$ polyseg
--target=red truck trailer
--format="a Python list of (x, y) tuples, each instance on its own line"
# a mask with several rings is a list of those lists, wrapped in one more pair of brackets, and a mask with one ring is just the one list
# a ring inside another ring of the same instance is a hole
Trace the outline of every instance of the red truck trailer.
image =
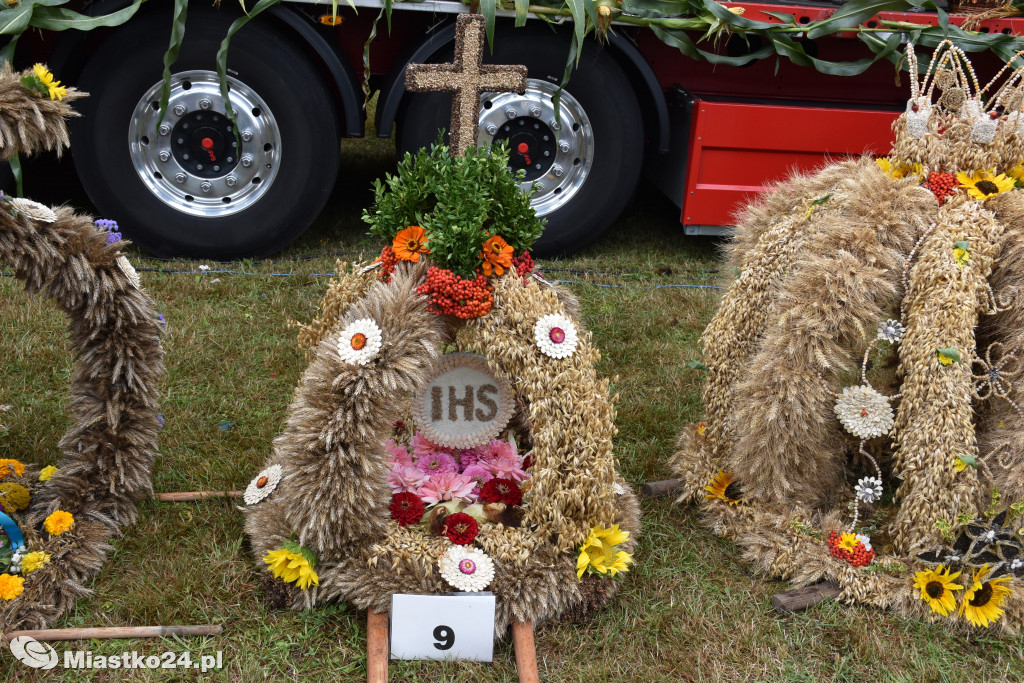
[[(155, 253), (222, 258), (270, 254), (300, 235), (323, 209), (339, 172), (339, 140), (366, 134), (365, 91), (377, 93), (375, 129), (380, 137), (395, 136), (399, 154), (430, 144), (448, 123), (450, 95), (405, 93), (404, 72), (406, 64), (449, 61), (453, 52), (455, 16), (468, 7), (443, 0), (394, 3), (388, 30), (378, 0), (356, 0), (356, 9), (342, 5), (335, 20), (328, 4), (280, 3), (249, 22), (231, 40), (227, 75), (239, 129), (225, 116), (214, 62), (218, 47), (239, 9), (192, 2), (180, 55), (173, 65), (167, 110), (160, 108), (163, 61), (171, 30), (171, 3), (149, 0), (129, 21), (115, 28), (62, 33), (45, 55), (59, 77), (92, 93), (77, 106), (84, 115), (73, 123), (72, 154), (81, 184), (103, 215), (117, 220), (128, 237)], [(549, 225), (537, 248), (542, 255), (573, 250), (597, 237), (622, 212), (643, 174), (680, 207), (680, 222), (690, 234), (717, 234), (728, 228), (738, 204), (796, 168), (812, 168), (830, 158), (888, 151), (891, 124), (908, 95), (893, 64), (881, 59), (856, 78), (828, 75), (784, 59), (759, 59), (745, 66), (717, 65), (688, 58), (644, 27), (614, 25), (604, 41), (588, 39), (554, 110), (570, 47), (571, 24), (533, 19), (515, 28), (511, 13), (498, 12), (491, 63), (525, 63), (530, 74), (526, 94), (497, 93), (482, 98), (478, 144), (508, 143), (512, 169), (526, 172), (523, 188), (534, 186), (533, 204)], [(795, 37), (807, 54), (841, 63), (871, 55), (850, 33), (817, 38)], [(769, 23), (785, 12), (804, 25), (827, 18), (837, 6), (726, 3), (744, 9), (744, 17)], [(734, 36), (717, 46), (718, 53), (739, 56), (759, 50), (756, 38)], [(982, 32), (1024, 34), (1024, 19), (998, 19), (981, 23)], [(889, 20), (934, 25), (936, 13), (886, 13), (865, 23)], [(99, 15), (125, 7), (126, 0), (98, 0), (87, 11)], [(994, 54), (979, 54), (976, 69), (984, 76), (1000, 64)], [(364, 75), (364, 45), (376, 29), (368, 54)], [(35, 58), (26, 42), (19, 61)]]

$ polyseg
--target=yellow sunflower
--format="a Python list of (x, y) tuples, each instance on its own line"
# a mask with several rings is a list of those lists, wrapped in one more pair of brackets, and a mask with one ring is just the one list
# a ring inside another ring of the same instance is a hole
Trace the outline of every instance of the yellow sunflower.
[(962, 590), (963, 586), (952, 582), (960, 576), (961, 572), (950, 573), (950, 569), (944, 569), (941, 565), (935, 570), (918, 571), (915, 576), (914, 588), (920, 590), (920, 599), (927, 601), (932, 611), (947, 617), (956, 607), (953, 591)]
[(879, 168), (889, 177), (895, 180), (906, 178), (910, 175), (914, 175), (919, 177), (923, 175), (923, 167), (919, 164), (915, 164), (909, 165), (902, 162), (894, 163), (889, 159), (885, 157), (880, 157), (875, 160)]
[(992, 171), (981, 170), (969, 175), (963, 172), (958, 172), (957, 177), (960, 186), (966, 189), (971, 196), (978, 200), (984, 200), (996, 195), (1012, 190), (1015, 186), (1014, 180), (1003, 174), (996, 174)]
[(264, 561), (274, 576), (280, 578), (286, 582), (294, 582), (300, 590), (305, 590), (311, 585), (319, 585), (319, 578), (313, 568), (316, 560), (308, 550), (301, 549), (295, 550), (296, 544), (288, 543), (284, 548), (268, 552), (264, 557)]
[(62, 100), (66, 92), (66, 88), (53, 78), (55, 77), (44, 64), (36, 63), (33, 68), (35, 75), (46, 88), (50, 99)]
[(617, 549), (617, 545), (629, 539), (629, 532), (618, 529), (620, 525), (616, 524), (609, 528), (594, 527), (581, 547), (577, 562), (577, 574), (580, 579), (586, 571), (614, 576), (618, 573), (628, 571), (628, 566), (633, 560), (629, 553)]
[(730, 505), (736, 505), (741, 502), (741, 498), (742, 492), (740, 484), (736, 482), (732, 473), (724, 470), (718, 473), (705, 488), (707, 492), (706, 497), (707, 500), (718, 499)]
[(1024, 164), (1018, 163), (1011, 170), (1007, 172), (1008, 176), (1014, 179), (1015, 183), (1019, 186), (1024, 183)]
[(964, 617), (972, 624), (979, 627), (987, 627), (999, 619), (1003, 614), (1002, 604), (1011, 592), (1010, 588), (1006, 585), (1010, 580), (1009, 576), (996, 579), (987, 579), (990, 571), (987, 563), (975, 574), (972, 585), (966, 589), (960, 606), (959, 614)]

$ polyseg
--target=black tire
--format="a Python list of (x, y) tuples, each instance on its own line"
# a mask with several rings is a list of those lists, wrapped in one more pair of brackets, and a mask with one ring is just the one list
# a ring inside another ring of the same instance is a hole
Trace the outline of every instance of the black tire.
[[(340, 160), (340, 137), (335, 106), (317, 70), (304, 53), (268, 22), (253, 20), (232, 37), (228, 60), (229, 75), (239, 80), (262, 99), (278, 125), (280, 158), (275, 175), (250, 206), (229, 215), (193, 215), (184, 210), (184, 203), (169, 195), (162, 199), (142, 181), (129, 152), (129, 129), (136, 107), (143, 95), (162, 78), (162, 57), (169, 41), (171, 14), (159, 10), (139, 18), (116, 30), (96, 51), (83, 70), (78, 85), (92, 95), (83, 102), (81, 118), (74, 121), (72, 152), (78, 175), (91, 200), (105, 217), (117, 220), (125, 236), (156, 255), (225, 259), (272, 254), (298, 237), (320, 213), (334, 187)], [(223, 11), (190, 10), (184, 42), (173, 73), (201, 70), (215, 72), (215, 54), (235, 15)], [(217, 95), (212, 108), (223, 112), (223, 102)]]
[[(553, 256), (571, 253), (594, 241), (616, 220), (631, 198), (640, 174), (643, 154), (643, 128), (642, 115), (633, 90), (627, 78), (612, 56), (589, 42), (565, 89), (584, 110), (593, 130), (592, 162), (582, 183), (569, 200), (544, 215), (548, 225), (533, 249), (538, 256)], [(518, 29), (496, 36), (494, 54), (485, 49), (485, 62), (502, 64), (526, 64), (529, 77), (558, 86), (568, 57), (569, 41), (566, 35)], [(399, 154), (428, 146), (435, 140), (439, 129), (448, 127), (451, 97), (446, 94), (411, 94), (406, 97), (397, 125)], [(452, 54), (450, 50), (432, 56), (431, 62), (450, 61)]]

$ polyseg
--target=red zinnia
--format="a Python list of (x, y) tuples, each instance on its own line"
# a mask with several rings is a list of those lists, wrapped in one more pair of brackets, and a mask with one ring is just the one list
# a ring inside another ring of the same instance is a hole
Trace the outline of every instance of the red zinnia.
[(507, 505), (517, 505), (521, 503), (522, 499), (522, 494), (521, 490), (514, 480), (500, 478), (496, 478), (488, 481), (482, 489), (479, 498), (482, 502), (489, 503), (503, 503)]
[(476, 520), (471, 516), (465, 513), (459, 512), (450, 515), (446, 518), (440, 530), (451, 542), (460, 545), (468, 545), (474, 541), (479, 531), (479, 526)]
[(392, 500), (390, 506), (391, 518), (396, 521), (399, 525), (404, 526), (419, 523), (423, 516), (425, 509), (423, 501), (413, 493), (409, 492), (401, 492), (392, 496)]

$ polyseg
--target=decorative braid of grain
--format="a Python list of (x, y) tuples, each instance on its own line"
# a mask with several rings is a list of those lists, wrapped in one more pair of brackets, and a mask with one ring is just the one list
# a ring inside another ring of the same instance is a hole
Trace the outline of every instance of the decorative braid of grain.
[[(334, 330), (366, 316), (379, 324), (384, 342), (378, 358), (361, 367), (346, 366), (337, 359), (336, 333), (324, 337), (296, 392), (285, 428), (267, 465), (279, 463), (284, 471), (279, 486), (266, 500), (246, 509), (246, 528), (258, 559), (293, 536), (318, 556), (319, 587), (293, 592), (295, 609), (332, 600), (346, 600), (363, 609), (389, 610), (393, 593), (441, 593), (449, 591), (436, 566), (449, 541), (390, 521), (387, 457), (382, 444), (403, 401), (425, 381), (443, 341), (451, 339), (450, 320), (431, 314), (414, 288), (424, 279), (429, 259), (415, 266), (400, 266), (388, 284), (378, 282), (369, 287), (364, 298), (349, 306)], [(593, 369), (600, 356), (581, 325), (576, 353), (566, 359), (551, 359), (535, 347), (533, 328), (538, 318), (551, 312), (571, 315), (572, 296), (560, 296), (556, 289), (511, 274), (494, 281), (494, 305), (490, 314), (466, 323), (457, 336), (465, 349), (484, 354), (494, 375), (506, 379), (528, 406), (534, 460), (521, 528), (483, 524), (477, 541), (495, 562), (495, 579), (491, 587), (497, 598), (496, 632), (502, 634), (514, 620), (542, 621), (579, 608), (585, 598), (575, 574), (576, 551), (593, 526), (619, 524), (632, 535), (622, 549), (633, 552), (640, 529), (638, 505), (631, 491), (615, 496), (614, 411), (607, 380), (600, 380)], [(619, 582), (606, 581), (605, 598), (615, 591)]]
[(862, 349), (877, 335), (878, 323), (898, 310), (902, 295), (900, 279), (903, 261), (926, 224), (925, 217), (936, 210), (935, 198), (914, 179), (892, 182), (870, 158), (848, 169), (848, 174), (819, 220), (814, 241), (790, 257), (793, 263), (773, 302), (771, 320), (758, 341), (757, 351), (743, 367), (733, 393), (736, 435), (728, 468), (736, 475), (749, 502), (782, 503), (794, 499), (811, 506), (836, 502), (849, 491), (843, 474), (847, 460), (844, 449), (852, 443), (834, 416), (835, 394), (858, 366), (856, 349)]
[[(1024, 237), (1024, 192), (1016, 191), (1002, 194), (986, 202), (986, 207), (993, 211), (997, 220), (1006, 227), (1001, 242), (1002, 248), (988, 280), (993, 292), (996, 311), (982, 318), (978, 331), (978, 345), (979, 353), (993, 343), (1001, 343), (1006, 352), (1016, 348), (1024, 349)], [(976, 432), (981, 460), (992, 474), (994, 484), (1007, 502), (1024, 500), (1024, 418), (1008, 401), (992, 396), (984, 405), (985, 411), (979, 411)], [(1012, 382), (1014, 387), (1008, 396), (1019, 403), (1024, 376), (1018, 375)], [(984, 507), (989, 501), (982, 500), (979, 506)]]
[[(919, 260), (910, 270), (910, 290), (906, 296), (907, 328), (899, 348), (901, 370), (904, 376), (903, 394), (893, 429), (895, 452), (895, 475), (903, 480), (896, 494), (902, 502), (891, 527), (896, 552), (907, 552), (918, 546), (937, 540), (936, 519), (954, 520), (959, 512), (975, 515), (978, 480), (972, 469), (956, 474), (953, 463), (958, 455), (978, 456), (974, 430), (971, 385), (971, 362), (975, 356), (975, 329), (979, 314), (986, 309), (986, 282), (998, 253), (1003, 227), (981, 203), (961, 195), (939, 209), (936, 229), (923, 243)], [(957, 266), (953, 251), (955, 241), (967, 241), (970, 246), (970, 263), (962, 267)], [(937, 352), (940, 348), (956, 348), (963, 362), (946, 366), (939, 363)]]
[[(60, 207), (52, 224), (33, 220), (24, 210), (12, 215), (9, 204), (0, 204), (0, 265), (11, 269), (30, 295), (50, 298), (69, 318), (69, 336), (76, 360), (71, 380), (70, 427), (60, 442), (59, 472), (43, 484), (27, 473), (22, 483), (32, 490), (31, 506), (18, 520), (30, 549), (51, 553), (51, 563), (25, 577), (25, 591), (18, 599), (0, 604), (0, 631), (43, 628), (71, 607), (76, 597), (89, 591), (82, 585), (98, 572), (110, 548), (108, 541), (136, 518), (138, 502), (151, 494), (151, 469), (157, 453), (157, 388), (163, 373), (160, 329), (152, 300), (118, 264), (124, 243), (107, 244), (106, 234), (94, 226), (93, 219)], [(57, 508), (74, 514), (74, 529), (56, 538), (41, 530), (42, 520)]]
[(363, 297), (368, 289), (377, 279), (377, 270), (364, 267), (360, 264), (347, 264), (338, 259), (336, 263), (337, 275), (330, 279), (327, 290), (318, 307), (318, 315), (308, 324), (303, 324), (296, 321), (290, 321), (289, 326), (298, 328), (298, 347), (306, 353), (307, 361), (312, 361), (318, 347), (324, 338), (337, 329), (347, 310), (358, 300)]
[(28, 89), (22, 85), (21, 78), (33, 76), (33, 68), (16, 74), (6, 62), (0, 68), (0, 159), (7, 160), (17, 153), (32, 155), (44, 151), (54, 151), (58, 157), (71, 144), (65, 118), (80, 116), (71, 107), (69, 103), (88, 94), (73, 88), (67, 88), (62, 100), (54, 100)]

